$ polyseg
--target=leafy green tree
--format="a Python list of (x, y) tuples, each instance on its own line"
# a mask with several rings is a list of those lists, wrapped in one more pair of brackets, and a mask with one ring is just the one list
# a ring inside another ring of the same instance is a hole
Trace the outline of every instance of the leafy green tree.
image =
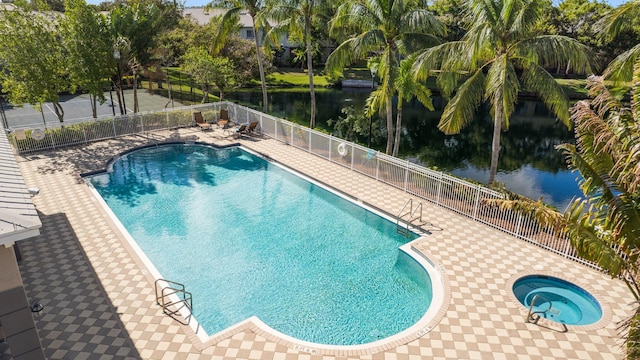
[[(591, 100), (580, 101), (573, 106), (571, 119), (575, 122), (576, 145), (564, 144), (557, 147), (565, 154), (569, 168), (581, 174), (580, 187), (585, 197), (574, 200), (567, 212), (563, 214), (546, 206), (540, 201), (535, 202), (519, 197), (509, 200), (491, 201), (503, 208), (530, 213), (544, 225), (551, 226), (567, 234), (578, 255), (595, 263), (613, 277), (617, 277), (625, 281), (636, 303), (640, 303), (639, 269), (640, 241), (640, 151), (640, 61), (636, 61), (633, 78), (632, 99), (630, 106), (621, 102), (606, 86), (603, 77), (590, 76), (588, 86)], [(637, 359), (640, 355), (640, 307), (636, 307), (636, 313), (623, 323), (622, 333), (627, 333), (627, 359)]]
[(316, 101), (313, 77), (313, 50), (312, 46), (313, 42), (312, 30), (315, 19), (323, 13), (328, 7), (327, 0), (272, 0), (267, 3), (267, 8), (265, 11), (265, 16), (275, 21), (273, 32), (277, 34), (282, 33), (287, 33), (291, 39), (301, 39), (305, 45), (307, 56), (307, 65), (309, 81), (311, 103), (310, 122), (310, 128), (315, 128), (316, 106)]
[(255, 44), (255, 56), (259, 69), (259, 73), (263, 98), (263, 111), (266, 112), (268, 108), (268, 101), (265, 74), (263, 62), (263, 56), (260, 43), (260, 38), (259, 34), (263, 33), (264, 27), (260, 26), (259, 18), (264, 7), (263, 1), (259, 0), (223, 0), (221, 1), (215, 0), (207, 6), (212, 6), (220, 4), (225, 5), (230, 8), (225, 13), (222, 20), (223, 27), (228, 27), (233, 26), (241, 11), (246, 10), (251, 18), (253, 28)]
[(586, 45), (596, 52), (598, 60), (602, 60), (608, 55), (603, 52), (603, 44), (597, 35), (596, 23), (612, 8), (605, 3), (588, 0), (565, 0), (558, 5), (558, 13), (559, 17), (557, 21), (558, 26), (558, 34), (573, 38)]
[[(601, 33), (605, 41), (612, 41), (616, 36), (620, 34), (635, 32), (640, 26), (640, 0), (633, 0), (625, 3), (614, 9), (604, 16), (598, 24)], [(627, 81), (631, 80), (635, 63), (640, 56), (640, 43), (637, 44), (619, 55), (610, 63), (605, 71), (605, 76), (615, 81)]]
[(3, 91), (7, 92), (9, 101), (15, 104), (27, 103), (41, 107), (43, 103), (50, 101), (53, 105), (54, 111), (61, 123), (64, 118), (64, 110), (59, 101), (59, 94), (68, 91), (73, 91), (67, 70), (67, 59), (59, 35), (58, 25), (54, 15), (50, 13), (32, 12), (27, 3), (18, 1), (13, 11), (4, 7), (0, 9), (0, 38), (2, 42), (0, 49), (0, 60), (4, 68), (0, 75)]
[(450, 96), (455, 89), (455, 94), (446, 105), (438, 127), (447, 134), (456, 134), (474, 118), (476, 109), (484, 102), (488, 102), (494, 121), (490, 172), (488, 183), (493, 184), (496, 175), (500, 150), (500, 138), (503, 127), (508, 130), (510, 117), (515, 107), (519, 92), (526, 90), (537, 94), (552, 112), (570, 128), (569, 99), (547, 69), (571, 65), (572, 70), (582, 74), (590, 69), (589, 58), (586, 47), (573, 39), (557, 35), (539, 35), (535, 31), (537, 22), (543, 14), (543, 2), (536, 0), (500, 0), (496, 1), (466, 0), (465, 5), (467, 22), (471, 26), (461, 41), (446, 43), (423, 51), (417, 58), (415, 68), (420, 79), (426, 78), (432, 70), (439, 70), (437, 81), (445, 96)]
[[(137, 77), (140, 72), (138, 68), (131, 68), (128, 64), (134, 64), (139, 65), (142, 69), (146, 69), (150, 67), (155, 67), (156, 63), (153, 58), (153, 49), (157, 48), (157, 41), (167, 25), (163, 18), (164, 14), (161, 7), (155, 2), (151, 1), (147, 3), (143, 2), (134, 2), (130, 4), (124, 3), (120, 3), (112, 9), (109, 15), (110, 23), (110, 31), (114, 44), (114, 49), (120, 53), (121, 58), (119, 62), (123, 70), (127, 69), (132, 72), (135, 84), (137, 81)], [(134, 111), (138, 108), (137, 95), (137, 87), (134, 87)], [(127, 46), (123, 46), (124, 42)]]
[(261, 58), (262, 65), (260, 67), (256, 60), (256, 50), (252, 42), (234, 35), (229, 38), (229, 39), (218, 55), (228, 58), (234, 65), (237, 76), (237, 81), (241, 83), (248, 83), (253, 79), (260, 78), (260, 71), (264, 72), (266, 75), (272, 71), (273, 67), (269, 60), (263, 56)]
[(339, 7), (331, 25), (332, 30), (345, 27), (355, 30), (356, 35), (344, 41), (332, 52), (327, 61), (327, 71), (340, 73), (345, 66), (366, 58), (372, 53), (379, 53), (380, 61), (377, 73), (382, 82), (377, 95), (380, 101), (372, 101), (370, 108), (374, 111), (386, 110), (387, 132), (386, 154), (391, 154), (393, 146), (393, 113), (392, 100), (396, 90), (396, 81), (399, 71), (401, 57), (410, 54), (412, 49), (438, 43), (437, 36), (444, 35), (444, 28), (432, 13), (420, 7), (421, 2), (412, 0), (354, 0), (343, 4)]
[(62, 21), (63, 42), (67, 53), (69, 76), (72, 83), (90, 94), (93, 117), (97, 118), (97, 108), (96, 103), (98, 99), (101, 104), (105, 102), (104, 89), (110, 85), (109, 79), (113, 73), (114, 64), (111, 60), (113, 51), (105, 18), (95, 12), (82, 0), (65, 0), (66, 13)]
[(217, 86), (220, 92), (220, 99), (222, 100), (224, 94), (224, 90), (228, 87), (234, 85), (236, 80), (234, 67), (232, 63), (229, 59), (222, 57), (212, 57), (204, 47), (190, 48), (182, 59), (182, 67), (185, 72), (191, 76), (196, 83), (200, 85), (203, 92), (202, 104), (208, 99), (209, 91), (209, 85), (214, 84)]

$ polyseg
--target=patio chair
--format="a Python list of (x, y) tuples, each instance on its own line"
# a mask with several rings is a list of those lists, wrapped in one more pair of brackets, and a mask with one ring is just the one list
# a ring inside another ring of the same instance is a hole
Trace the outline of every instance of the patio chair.
[(248, 128), (246, 124), (242, 124), (231, 132), (231, 136), (234, 138), (238, 138), (239, 137), (243, 134), (246, 133)]
[(194, 115), (194, 119), (196, 123), (203, 131), (206, 130), (211, 129), (211, 124), (208, 123), (204, 120), (201, 112), (195, 112)]
[(229, 117), (228, 110), (224, 109), (220, 109), (220, 116), (218, 121), (217, 124), (219, 128), (225, 129), (231, 126), (232, 122), (229, 119)]
[(256, 120), (255, 122), (251, 122), (247, 129), (246, 128), (246, 133), (249, 134), (253, 134), (259, 123)]

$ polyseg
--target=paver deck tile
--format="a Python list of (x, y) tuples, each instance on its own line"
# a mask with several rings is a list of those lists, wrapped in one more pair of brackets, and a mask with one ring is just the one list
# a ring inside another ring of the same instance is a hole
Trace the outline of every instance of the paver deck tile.
[[(163, 139), (170, 141), (200, 141), (221, 145), (230, 144), (219, 129), (204, 133), (194, 128), (155, 133), (151, 136), (134, 136), (26, 156), (18, 161), (28, 187), (40, 187), (40, 194), (33, 199), (43, 222), (42, 233), (39, 237), (21, 242), (20, 246), (24, 259), (20, 266), (28, 296), (40, 298), (46, 310), (36, 320), (46, 355), (53, 359), (101, 358), (130, 359), (336, 359), (342, 356), (306, 354), (264, 336), (250, 326), (227, 336), (211, 346), (196, 342), (191, 330), (166, 316), (155, 303), (153, 280), (135, 253), (84, 184), (80, 174), (102, 169), (111, 157), (127, 150)], [(444, 317), (432, 330), (416, 340), (378, 353), (352, 356), (363, 359), (498, 359), (582, 359), (586, 358), (617, 359), (622, 357), (615, 325), (632, 310), (626, 305), (630, 299), (624, 284), (601, 273), (519, 240), (425, 201), (424, 216), (433, 226), (426, 228), (432, 232), (414, 247), (432, 257), (433, 262), (441, 265), (449, 284), (450, 296)], [(527, 272), (554, 274), (588, 287), (607, 308), (612, 320), (604, 327), (597, 329), (573, 327), (565, 334), (524, 322), (526, 309), (519, 305), (507, 285), (511, 279)], [(267, 138), (252, 137), (233, 140), (286, 166), (390, 214), (396, 214), (410, 195), (295, 148)]]

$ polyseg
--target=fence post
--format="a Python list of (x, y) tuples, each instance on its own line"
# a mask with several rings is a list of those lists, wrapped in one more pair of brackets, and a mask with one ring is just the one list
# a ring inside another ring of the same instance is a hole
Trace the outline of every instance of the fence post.
[(330, 133), (329, 138), (329, 154), (328, 158), (331, 163), (332, 160), (332, 147), (333, 137)]
[(443, 179), (443, 173), (439, 172), (438, 173), (438, 184), (436, 200), (436, 204), (440, 205), (441, 194)]
[(312, 146), (311, 142), (312, 140), (311, 136), (311, 132), (310, 130), (306, 130), (306, 132), (308, 136), (308, 152), (311, 153), (312, 153)]
[(82, 127), (83, 136), (84, 138), (84, 142), (85, 144), (88, 143), (87, 136), (86, 127), (85, 123), (81, 123)]
[(114, 137), (115, 138), (117, 137), (117, 133), (115, 123), (116, 119), (115, 116), (112, 120), (112, 126)]
[(407, 192), (407, 188), (409, 172), (410, 161), (408, 160), (406, 161), (405, 172), (403, 188), (404, 191)]
[(141, 130), (144, 134), (145, 131), (144, 122), (144, 116), (140, 116), (140, 120)]
[(478, 185), (476, 185), (476, 194), (474, 207), (473, 216), (472, 218), (475, 220), (477, 219), (477, 215), (479, 206), (480, 194), (480, 186)]
[(354, 167), (354, 147), (352, 143), (351, 146), (351, 161), (350, 170), (353, 171)]

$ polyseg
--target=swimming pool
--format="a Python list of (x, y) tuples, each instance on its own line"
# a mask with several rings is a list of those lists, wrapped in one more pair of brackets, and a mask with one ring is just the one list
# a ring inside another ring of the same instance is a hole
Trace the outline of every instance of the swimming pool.
[(198, 145), (174, 145), (142, 149), (123, 156), (112, 164), (113, 171), (91, 177), (90, 181), (126, 229), (163, 277), (186, 284), (186, 289), (194, 294), (194, 315), (209, 335), (255, 315), (275, 330), (295, 338), (315, 343), (342, 345), (364, 344), (394, 335), (412, 326), (426, 314), (433, 297), (432, 282), (424, 268), (398, 248), (410, 240), (396, 233), (395, 224), (239, 148), (216, 149)]

